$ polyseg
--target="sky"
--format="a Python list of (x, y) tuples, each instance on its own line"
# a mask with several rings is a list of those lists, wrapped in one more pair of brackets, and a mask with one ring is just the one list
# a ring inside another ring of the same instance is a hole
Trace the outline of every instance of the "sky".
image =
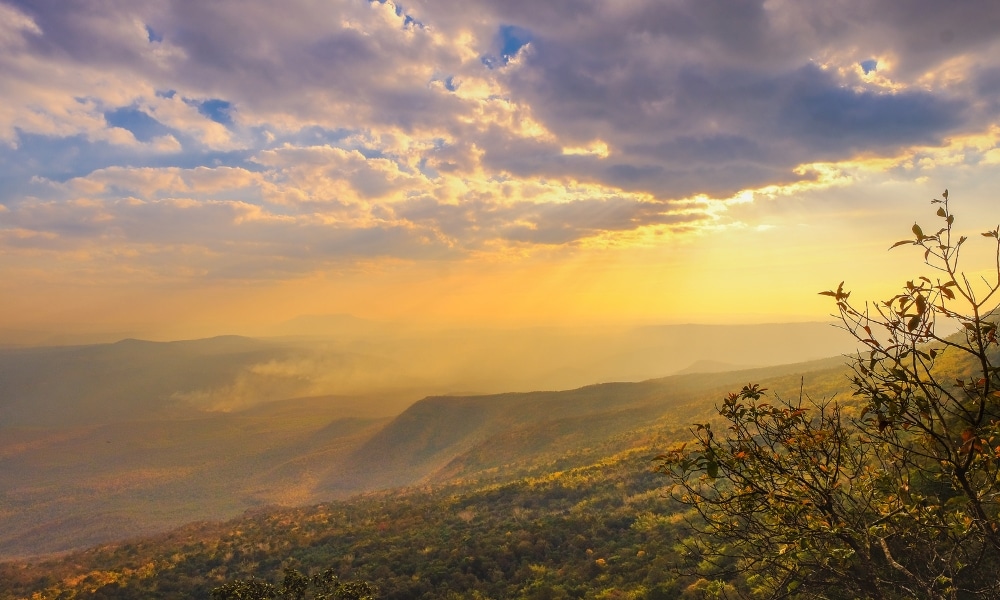
[(163, 339), (258, 331), (301, 315), (350, 314), (364, 319), (445, 324), (725, 323), (823, 320), (831, 313), (830, 299), (816, 294), (844, 281), (859, 297), (885, 298), (921, 269), (920, 255), (908, 246), (886, 252), (915, 222), (934, 224), (933, 198), (949, 187), (958, 230), (975, 233), (1000, 223), (1000, 4), (980, 1), (592, 0), (414, 1), (320, 0), (0, 0), (0, 338), (27, 332), (124, 332)]

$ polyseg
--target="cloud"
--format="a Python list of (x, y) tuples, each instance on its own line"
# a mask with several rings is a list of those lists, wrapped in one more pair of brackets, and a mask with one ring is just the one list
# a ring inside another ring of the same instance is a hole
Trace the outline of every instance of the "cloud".
[(735, 197), (752, 191), (837, 185), (860, 159), (928, 167), (936, 161), (992, 160), (995, 147), (958, 147), (952, 141), (988, 132), (999, 121), (1000, 9), (986, 5), (847, 0), (835, 3), (710, 0), (607, 2), (579, 0), (442, 3), (293, 0), (278, 6), (262, 0), (112, 0), (100, 3), (26, 0), (0, 3), (0, 190), (0, 243), (47, 252), (117, 250), (116, 259), (158, 270), (176, 259), (184, 272), (250, 278), (314, 272), (331, 264), (373, 257), (413, 260), (460, 260), (485, 253), (582, 246), (601, 240), (633, 240), (649, 232), (681, 234), (716, 231)]
[(0, 4), (0, 48), (9, 49), (23, 48), (27, 43), (29, 36), (40, 35), (42, 31), (31, 17), (14, 7)]
[[(755, 3), (703, 2), (638, 3), (622, 7), (591, 7), (599, 14), (583, 22), (570, 19), (572, 30), (558, 20), (539, 19), (529, 8), (506, 7), (504, 17), (533, 30), (532, 51), (523, 63), (503, 74), (513, 98), (531, 106), (535, 116), (557, 139), (580, 143), (598, 137), (610, 147), (609, 163), (602, 176), (619, 185), (632, 180), (638, 189), (658, 194), (687, 195), (700, 191), (723, 196), (770, 182), (794, 182), (796, 165), (818, 160), (848, 159), (859, 153), (894, 154), (910, 146), (940, 143), (949, 135), (980, 125), (985, 115), (973, 108), (977, 101), (945, 86), (927, 86), (904, 80), (893, 90), (862, 79), (856, 62), (880, 50), (872, 44), (844, 52), (845, 37), (858, 34), (858, 41), (881, 39), (879, 32), (893, 30), (892, 13), (867, 11), (869, 22), (842, 15), (849, 34), (836, 35), (823, 26), (821, 15), (788, 9), (800, 18), (792, 18), (780, 8)], [(534, 157), (540, 173), (566, 176), (566, 164), (555, 158)], [(925, 56), (921, 66), (933, 72), (956, 57), (943, 52)], [(508, 167), (520, 154), (497, 152), (496, 167)], [(580, 178), (595, 172), (590, 164), (569, 171)], [(820, 29), (818, 38), (803, 36), (803, 30)], [(693, 168), (698, 177), (686, 176)]]

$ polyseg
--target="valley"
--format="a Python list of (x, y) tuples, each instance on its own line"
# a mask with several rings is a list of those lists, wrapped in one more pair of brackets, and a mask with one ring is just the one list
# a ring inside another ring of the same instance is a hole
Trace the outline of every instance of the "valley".
[[(229, 376), (270, 357), (267, 345), (253, 340), (235, 339), (192, 343), (202, 352), (210, 346), (209, 358), (186, 363), (175, 355), (175, 379), (141, 379), (141, 370), (121, 378), (115, 390), (82, 389), (84, 398), (112, 398), (111, 404), (74, 427), (44, 402), (7, 403), (6, 410), (20, 420), (20, 427), (5, 427), (0, 448), (0, 551), (7, 562), (5, 580), (19, 582), (0, 589), (0, 598), (24, 598), (30, 589), (46, 598), (70, 589), (80, 597), (98, 597), (111, 586), (126, 597), (145, 597), (153, 586), (177, 585), (196, 598), (224, 576), (269, 572), (289, 556), (309, 567), (332, 561), (349, 575), (376, 579), (397, 590), (386, 597), (407, 597), (416, 592), (385, 572), (387, 552), (396, 552), (435, 535), (496, 537), (517, 523), (533, 550), (506, 566), (487, 568), (461, 593), (534, 579), (506, 572), (533, 556), (554, 566), (564, 558), (549, 535), (561, 536), (605, 518), (632, 525), (639, 514), (661, 514), (663, 501), (650, 459), (670, 443), (689, 435), (688, 424), (711, 417), (719, 398), (749, 381), (757, 381), (784, 395), (810, 394), (828, 396), (845, 391), (847, 382), (843, 358), (724, 372), (690, 372), (642, 381), (595, 384), (564, 391), (428, 396), (409, 404), (402, 395), (325, 395), (261, 401), (237, 410), (219, 411), (177, 402), (178, 392), (200, 384), (228, 385), (210, 363), (227, 365)], [(154, 403), (117, 410), (115, 393), (131, 394), (140, 381)], [(621, 524), (629, 548), (663, 543), (649, 537), (656, 528), (635, 531)], [(249, 564), (243, 551), (223, 550), (233, 544), (245, 548), (245, 536), (265, 536)], [(442, 573), (459, 569), (451, 555), (435, 559)], [(612, 543), (605, 532), (575, 546)], [(174, 580), (195, 566), (205, 571), (194, 580)], [(315, 528), (322, 522), (332, 527), (331, 514), (348, 515), (332, 529)], [(169, 349), (153, 343), (158, 364)], [(429, 546), (415, 551), (420, 557), (440, 551)], [(31, 390), (15, 377), (9, 389)], [(66, 583), (91, 579), (103, 585)], [(611, 562), (625, 559), (603, 550)], [(98, 347), (98, 357), (117, 348)], [(383, 548), (388, 531), (396, 541)], [(139, 409), (156, 418), (139, 418)]]
[[(1, 350), (0, 360), (0, 558), (26, 557), (65, 551), (161, 531), (195, 520), (222, 519), (262, 506), (296, 506), (392, 488), (471, 481), (504, 481), (566, 456), (574, 466), (600, 459), (597, 449), (615, 439), (615, 451), (629, 448), (630, 432), (661, 420), (685, 423), (709, 409), (716, 398), (748, 377), (839, 365), (841, 361), (722, 374), (691, 373), (633, 383), (604, 383), (558, 392), (455, 393), (463, 389), (491, 390), (487, 378), (493, 366), (539, 374), (521, 386), (530, 388), (549, 382), (549, 373), (581, 351), (579, 334), (554, 336), (533, 353), (517, 354), (538, 331), (471, 337), (460, 349), (472, 356), (496, 347), (492, 363), (443, 373), (425, 365), (444, 362), (455, 332), (392, 342), (370, 327), (338, 338), (253, 339), (234, 336), (168, 343), (127, 340), (113, 344)], [(651, 338), (648, 329), (632, 333), (652, 352), (667, 352), (691, 338), (714, 338), (723, 332), (716, 327), (683, 326)], [(791, 354), (798, 339), (841, 333), (827, 324), (776, 325), (761, 343)], [(606, 365), (594, 375), (635, 372), (635, 361), (620, 357), (620, 344), (605, 340)], [(712, 350), (704, 340), (687, 355), (695, 359)], [(602, 338), (594, 333), (583, 349), (590, 353)], [(544, 361), (537, 356), (542, 349), (561, 359)], [(780, 352), (760, 352), (757, 359), (781, 357)], [(799, 353), (816, 352), (812, 340)]]

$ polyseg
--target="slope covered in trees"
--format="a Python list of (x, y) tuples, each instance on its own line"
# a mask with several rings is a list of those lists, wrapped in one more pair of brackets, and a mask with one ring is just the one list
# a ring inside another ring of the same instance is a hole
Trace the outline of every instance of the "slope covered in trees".
[(0, 566), (1, 598), (92, 598), (209, 597), (210, 590), (231, 579), (254, 575), (275, 581), (285, 565), (307, 571), (332, 567), (341, 578), (366, 580), (377, 584), (382, 598), (528, 597), (537, 598), (584, 597), (669, 597), (686, 584), (670, 575), (670, 566), (686, 561), (676, 550), (674, 539), (686, 531), (682, 520), (670, 514), (671, 507), (664, 498), (663, 480), (650, 469), (653, 449), (664, 441), (650, 436), (644, 448), (609, 458), (599, 464), (477, 489), (448, 488), (376, 496), (306, 508), (262, 511), (225, 524), (195, 524), (164, 536), (84, 552), (53, 561), (25, 565), (11, 564)]
[[(383, 598), (514, 597), (669, 597), (693, 581), (671, 575), (670, 568), (687, 560), (674, 545), (687, 528), (666, 498), (663, 478), (654, 473), (652, 458), (672, 441), (688, 435), (686, 423), (709, 412), (722, 390), (757, 375), (777, 389), (798, 390), (803, 372), (822, 394), (846, 385), (844, 368), (835, 360), (763, 370), (712, 375), (686, 375), (645, 383), (596, 386), (577, 392), (434, 399), (415, 409), (402, 421), (412, 432), (404, 439), (415, 449), (433, 446), (452, 404), (482, 403), (484, 412), (498, 416), (468, 427), (470, 442), (436, 461), (444, 466), (420, 488), (375, 493), (354, 499), (296, 509), (264, 508), (231, 522), (193, 524), (166, 535), (94, 549), (51, 560), (0, 565), (0, 599), (73, 597), (90, 598), (208, 597), (210, 590), (226, 581), (255, 575), (276, 582), (287, 565), (305, 572), (334, 568), (340, 577), (374, 582)], [(410, 417), (430, 412), (418, 427)]]
[(629, 448), (631, 431), (662, 418), (684, 423), (704, 413), (723, 392), (752, 378), (843, 369), (836, 360), (716, 375), (691, 374), (637, 383), (612, 383), (559, 392), (516, 393), (481, 396), (440, 396), (423, 399), (392, 419), (386, 419), (378, 397), (320, 397), (271, 402), (237, 411), (142, 419), (58, 429), (0, 429), (0, 507), (0, 557), (23, 556), (75, 549), (164, 530), (193, 520), (231, 518), (245, 510), (273, 504), (297, 506), (390, 487), (454, 481), (508, 481), (522, 473), (536, 473), (555, 458), (572, 467), (604, 458), (598, 451), (609, 439), (617, 439), (612, 452)]

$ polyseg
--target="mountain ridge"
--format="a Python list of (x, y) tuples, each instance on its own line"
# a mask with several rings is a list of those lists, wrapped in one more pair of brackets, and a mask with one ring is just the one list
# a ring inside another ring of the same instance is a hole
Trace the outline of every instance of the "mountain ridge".
[[(125, 340), (96, 347), (0, 351), (0, 374), (13, 372), (25, 355), (33, 360), (35, 381), (59, 392), (26, 406), (57, 417), (51, 421), (0, 420), (0, 555), (0, 557), (64, 551), (141, 533), (160, 531), (192, 519), (224, 518), (258, 506), (303, 504), (403, 486), (441, 485), (456, 481), (503, 481), (528, 473), (540, 473), (553, 464), (574, 467), (597, 459), (600, 452), (626, 450), (657, 428), (704, 418), (723, 394), (752, 380), (781, 380), (781, 388), (796, 393), (802, 373), (824, 380), (825, 390), (844, 385), (842, 358), (713, 374), (678, 374), (639, 381), (606, 382), (559, 390), (481, 394), (424, 394), (415, 402), (412, 387), (360, 394), (343, 393), (309, 394), (317, 377), (350, 378), (354, 369), (369, 364), (330, 356), (331, 348), (226, 336), (173, 343)], [(10, 416), (15, 378), (0, 379), (0, 415)], [(140, 368), (151, 355), (166, 361), (158, 376), (149, 380)], [(209, 411), (229, 396), (255, 393), (257, 400)], [(95, 404), (100, 408), (85, 419), (67, 418)], [(77, 384), (90, 376), (90, 387)], [(61, 380), (50, 373), (71, 375)]]

